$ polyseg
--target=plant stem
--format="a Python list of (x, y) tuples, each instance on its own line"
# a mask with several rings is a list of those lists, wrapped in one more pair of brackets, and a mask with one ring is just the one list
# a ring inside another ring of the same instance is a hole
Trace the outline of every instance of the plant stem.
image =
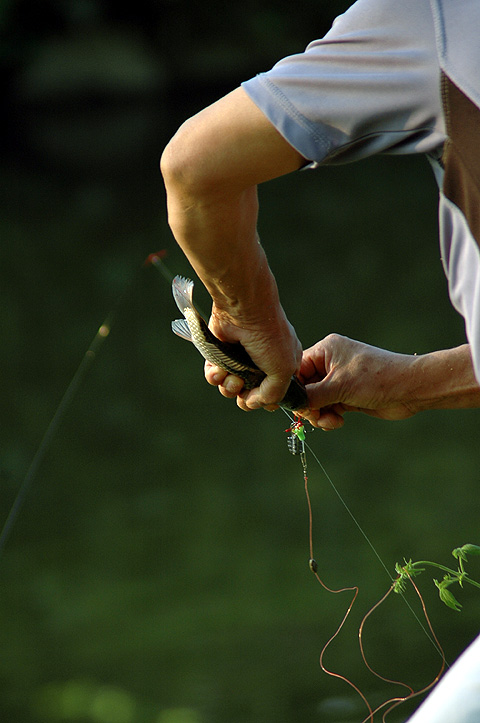
[(480, 588), (480, 583), (476, 582), (476, 581), (469, 578), (467, 573), (464, 571), (462, 566), (460, 566), (460, 571), (449, 568), (440, 564), (429, 561), (419, 561), (411, 564), (415, 568), (418, 566), (427, 565), (441, 570), (455, 577), (459, 580), (464, 580), (477, 587)]

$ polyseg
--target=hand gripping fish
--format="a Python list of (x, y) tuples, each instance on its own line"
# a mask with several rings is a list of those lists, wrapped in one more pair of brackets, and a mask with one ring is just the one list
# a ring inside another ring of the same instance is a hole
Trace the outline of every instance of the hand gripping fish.
[[(172, 321), (172, 330), (179, 336), (192, 342), (206, 360), (230, 373), (243, 379), (245, 389), (249, 390), (260, 385), (266, 374), (258, 368), (242, 345), (238, 343), (230, 343), (219, 340), (209, 329), (206, 322), (197, 311), (193, 303), (193, 291), (194, 281), (176, 275), (172, 283), (172, 292), (177, 305), (185, 319)], [(278, 404), (292, 411), (309, 405), (305, 388), (296, 377), (293, 376), (284, 398)]]

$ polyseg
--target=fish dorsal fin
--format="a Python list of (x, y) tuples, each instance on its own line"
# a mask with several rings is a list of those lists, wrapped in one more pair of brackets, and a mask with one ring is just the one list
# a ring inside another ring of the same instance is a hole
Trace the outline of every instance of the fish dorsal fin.
[(172, 321), (171, 326), (173, 332), (182, 338), (188, 341), (193, 341), (192, 337), (188, 323), (185, 319), (176, 320)]
[(186, 308), (193, 308), (193, 290), (194, 282), (191, 280), (177, 275), (173, 280), (172, 285), (172, 290), (175, 301), (180, 311), (184, 314)]

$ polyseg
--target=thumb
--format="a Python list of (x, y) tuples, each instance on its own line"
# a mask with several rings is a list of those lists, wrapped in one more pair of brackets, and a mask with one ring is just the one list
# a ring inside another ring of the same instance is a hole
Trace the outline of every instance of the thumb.
[(320, 381), (306, 385), (307, 394), (308, 396), (310, 409), (318, 410), (323, 408), (328, 407), (340, 402), (338, 386), (333, 378), (333, 374), (329, 373)]
[(331, 382), (331, 377), (326, 377), (321, 381), (306, 385), (306, 388), (309, 401), (309, 406), (308, 410), (302, 410), (301, 416), (307, 419), (314, 427), (321, 428), (326, 431), (338, 429), (344, 425), (343, 415), (345, 411), (343, 405), (338, 402), (338, 394), (336, 390), (337, 385)]
[(243, 391), (237, 396), (240, 396), (249, 409), (257, 409), (265, 406), (278, 404), (284, 397), (290, 383), (290, 377), (286, 380), (272, 375), (266, 377), (261, 383), (259, 387), (249, 391)]

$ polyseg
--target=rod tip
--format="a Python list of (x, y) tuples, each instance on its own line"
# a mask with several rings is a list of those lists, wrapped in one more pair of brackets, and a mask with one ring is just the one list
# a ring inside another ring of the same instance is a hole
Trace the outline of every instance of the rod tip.
[(167, 253), (167, 249), (163, 249), (157, 252), (154, 252), (148, 255), (144, 262), (144, 266), (147, 267), (151, 265), (154, 265), (166, 257)]

